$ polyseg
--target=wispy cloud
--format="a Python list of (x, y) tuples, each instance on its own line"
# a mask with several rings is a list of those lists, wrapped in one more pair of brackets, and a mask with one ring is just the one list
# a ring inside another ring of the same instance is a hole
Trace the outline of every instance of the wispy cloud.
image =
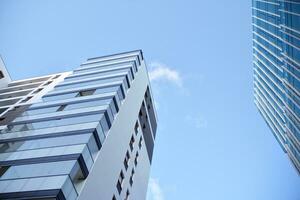
[(150, 178), (148, 187), (148, 191), (147, 200), (164, 200), (163, 192), (159, 183), (158, 179)]
[(196, 128), (198, 128), (198, 129), (207, 127), (208, 123), (206, 119), (204, 117), (200, 116), (187, 115), (186, 114), (185, 119), (187, 122), (188, 123)]
[(182, 87), (183, 83), (182, 81), (182, 77), (180, 73), (174, 69), (162, 63), (158, 62), (153, 62), (149, 64), (150, 69), (149, 73), (149, 77), (151, 81), (167, 81), (175, 84), (180, 87)]

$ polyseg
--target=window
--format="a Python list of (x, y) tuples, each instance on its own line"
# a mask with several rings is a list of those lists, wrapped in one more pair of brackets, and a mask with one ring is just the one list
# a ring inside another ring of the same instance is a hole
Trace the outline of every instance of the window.
[(60, 77), (60, 75), (57, 75), (51, 79), (58, 79), (56, 78)]
[(130, 155), (128, 151), (127, 151), (125, 156), (124, 163), (125, 168), (127, 171), (128, 167), (130, 158)]
[(117, 189), (119, 193), (120, 194), (122, 190), (123, 183), (124, 179), (124, 175), (122, 170), (121, 170), (117, 183)]
[(147, 91), (145, 93), (145, 100), (147, 107), (148, 111), (149, 110), (151, 109), (152, 101), (150, 94), (149, 88), (147, 88)]
[(133, 183), (133, 182), (135, 171), (136, 170), (132, 169), (131, 174), (129, 181), (129, 182), (132, 187)]
[(126, 192), (126, 193), (125, 199), (123, 200), (129, 200), (130, 193), (128, 189)]
[(33, 97), (31, 96), (29, 97), (28, 97), (21, 101), (20, 103), (24, 103), (28, 101)]
[(97, 90), (94, 89), (92, 90), (80, 91), (76, 96), (76, 97), (87, 96), (94, 94), (94, 92)]
[[(22, 127), (25, 126), (27, 127), (27, 130), (39, 129), (44, 128), (48, 128), (58, 126), (70, 125), (75, 124), (80, 124), (84, 123), (91, 122), (99, 121), (103, 115), (104, 114), (99, 113), (97, 114), (86, 115), (80, 116), (71, 116), (59, 117), (52, 119), (48, 119), (46, 120), (29, 123), (22, 124), (8, 125), (7, 127), (9, 132), (14, 131), (21, 131)], [(102, 124), (103, 126), (106, 124)]]
[(4, 113), (7, 109), (0, 109), (0, 114)]
[(49, 81), (45, 83), (44, 86), (50, 85), (53, 81)]
[(129, 145), (132, 152), (133, 149), (133, 145), (135, 140), (133, 134), (130, 140), (130, 141)]
[(36, 90), (32, 93), (34, 94), (38, 93), (44, 89), (42, 88), (40, 88)]
[(2, 71), (0, 71), (0, 79), (4, 78), (4, 75)]
[(141, 135), (139, 142), (139, 149), (141, 149), (142, 145), (142, 143), (143, 139)]
[(135, 126), (134, 130), (136, 134), (137, 136), (139, 129), (139, 127), (138, 120), (135, 125)]
[(57, 109), (58, 113), (59, 111), (63, 111), (66, 107), (68, 105), (62, 105)]
[(134, 162), (135, 166), (137, 166), (139, 154), (137, 151), (136, 154)]
[(1, 166), (0, 169), (0, 177), (4, 175), (4, 173), (8, 170), (10, 166)]

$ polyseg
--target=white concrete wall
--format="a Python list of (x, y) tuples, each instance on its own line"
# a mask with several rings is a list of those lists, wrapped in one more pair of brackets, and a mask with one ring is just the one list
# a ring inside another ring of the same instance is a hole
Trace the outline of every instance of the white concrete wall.
[[(138, 115), (149, 80), (148, 79), (145, 64), (142, 64), (129, 90), (117, 116), (113, 123), (108, 135), (101, 149), (81, 192), (78, 200), (111, 200), (114, 194), (118, 200), (124, 199), (128, 187), (131, 194), (130, 199), (141, 200), (145, 199), (146, 195), (150, 170), (150, 163), (145, 144), (143, 139), (142, 149), (138, 150), (139, 136), (143, 133), (140, 131), (137, 137), (135, 134), (134, 129), (135, 124), (138, 119)], [(131, 153), (130, 163), (127, 172), (124, 167), (123, 162), (127, 149), (130, 153), (129, 142), (133, 133), (135, 137), (134, 149)], [(135, 154), (137, 149), (139, 152), (139, 158), (137, 166), (135, 169), (135, 176), (132, 188), (129, 183), (129, 179), (134, 162)], [(121, 195), (119, 197), (116, 186), (121, 168), (124, 171), (125, 178)]]

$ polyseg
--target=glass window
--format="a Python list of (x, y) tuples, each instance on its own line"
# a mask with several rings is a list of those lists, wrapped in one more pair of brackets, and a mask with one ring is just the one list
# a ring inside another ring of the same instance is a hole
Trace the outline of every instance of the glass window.
[(31, 94), (36, 94), (43, 90), (43, 88), (40, 88), (36, 90)]
[(142, 145), (142, 143), (143, 139), (141, 135), (140, 137), (139, 144), (139, 149), (141, 149)]
[(133, 150), (133, 146), (135, 141), (133, 134), (130, 140), (129, 147), (130, 145), (131, 152)]
[(2, 180), (9, 179), (13, 179), (28, 178), (40, 176), (49, 176), (58, 175), (69, 174), (77, 161), (75, 160), (68, 160), (70, 161), (51, 162), (45, 163), (41, 163), (24, 165), (20, 165), (12, 166), (8, 169), (7, 167), (6, 172), (6, 173), (2, 175), (0, 179)]
[(120, 194), (122, 190), (123, 183), (125, 176), (124, 178), (124, 174), (122, 170), (121, 170), (117, 183), (117, 189), (119, 193)]
[(21, 116), (35, 115), (39, 114), (48, 113), (56, 112), (59, 108), (59, 106), (52, 106), (54, 107), (50, 107), (35, 109), (30, 109), (23, 113)]
[(45, 138), (41, 139), (29, 140), (13, 142), (5, 143), (1, 143), (0, 146), (0, 152), (3, 153), (21, 151), (33, 149), (37, 149), (53, 147), (70, 145), (79, 144), (83, 144), (88, 143), (91, 137), (90, 133), (86, 134), (81, 134), (73, 135), (58, 137)]
[(130, 157), (130, 155), (128, 151), (127, 150), (124, 161), (124, 166), (127, 171), (129, 163)]
[(83, 102), (76, 103), (70, 104), (64, 109), (67, 110), (78, 109), (80, 108), (91, 107), (103, 105), (106, 105), (110, 103), (111, 99), (100, 99), (102, 100), (97, 99), (95, 100), (91, 100)]
[(102, 118), (103, 114), (99, 113), (100, 114), (94, 114), (86, 115), (75, 117), (68, 117), (58, 118), (50, 120), (37, 122), (31, 123), (22, 124), (12, 125), (8, 125), (6, 132), (13, 132), (30, 130), (37, 129), (48, 128), (52, 127), (68, 125), (75, 124), (79, 124), (89, 122), (100, 121)]
[[(110, 99), (93, 99), (95, 100), (90, 99), (92, 100), (77, 102), (72, 102), (68, 104), (58, 105), (53, 106), (44, 108), (40, 108), (30, 109), (23, 113), (22, 116), (35, 115), (40, 114), (57, 112), (62, 111), (77, 109), (82, 108), (97, 106), (110, 104), (112, 100)], [(114, 106), (113, 108), (115, 108)]]
[(113, 83), (113, 82), (122, 81), (124, 79), (125, 75), (120, 77), (107, 78), (103, 79), (103, 78), (99, 80), (99, 78), (95, 79), (97, 80), (92, 80), (79, 82), (79, 81), (75, 83), (71, 84), (64, 85), (58, 86), (56, 87), (56, 91), (61, 90), (69, 89), (73, 88), (77, 88), (86, 86), (102, 84)]
[(76, 96), (76, 97), (87, 96), (94, 94), (95, 90), (96, 89), (91, 89), (93, 90), (80, 91)]
[(63, 111), (66, 107), (68, 105), (63, 105), (59, 106), (60, 107), (56, 110), (59, 112), (59, 111)]
[(88, 78), (101, 77), (116, 77), (124, 74), (129, 72), (131, 75), (131, 70), (129, 69), (121, 69), (123, 70), (118, 70), (118, 73), (117, 73), (114, 71), (110, 71), (104, 72), (100, 70), (96, 71), (89, 72), (81, 75), (70, 76), (65, 79), (64, 83), (67, 83), (72, 81), (81, 80), (84, 78)]
[(0, 169), (0, 177), (2, 177), (5, 173), (10, 167), (11, 166), (1, 166)]
[(77, 192), (78, 193), (80, 192), (83, 186), (82, 182), (84, 181), (85, 177), (82, 172), (82, 171), (79, 166), (80, 165), (77, 165), (75, 171), (74, 169), (75, 173), (75, 174), (73, 178), (72, 179), (74, 185)]
[(133, 185), (133, 181), (135, 172), (134, 167), (131, 172), (131, 174), (129, 182), (131, 186)]
[(128, 189), (126, 192), (126, 193), (125, 199), (123, 200), (129, 200), (130, 193)]
[(71, 92), (73, 93), (69, 93), (57, 95), (45, 96), (42, 98), (44, 102), (59, 100), (68, 99), (75, 97), (78, 93), (79, 92)]
[(84, 68), (79, 69), (74, 71), (75, 74), (80, 74), (84, 73), (98, 70), (99, 71), (117, 71), (121, 69), (128, 68), (129, 68), (133, 67), (128, 65), (133, 62), (130, 61), (134, 61), (134, 59), (130, 59), (124, 62), (117, 61), (113, 61), (108, 64), (106, 64), (104, 65), (103, 63), (99, 64), (100, 63), (89, 64), (89, 66)]
[(139, 127), (138, 120), (135, 125), (134, 130), (137, 136), (139, 129)]
[(136, 154), (134, 162), (135, 166), (137, 166), (139, 154), (137, 151)]
[(76, 154), (82, 153), (85, 147), (85, 145), (83, 144), (80, 144), (76, 145), (64, 146), (58, 147), (54, 147), (39, 149), (20, 151), (16, 152), (2, 153), (0, 155), (0, 161), (5, 162), (3, 163), (9, 162), (7, 163), (14, 162), (15, 164), (19, 163), (23, 163), (22, 164), (26, 161), (32, 162), (33, 159), (38, 159), (42, 158), (46, 159), (47, 157), (58, 156)]
[[(74, 199), (76, 198), (76, 192), (71, 182), (71, 181), (67, 175), (63, 175), (59, 176), (43, 177), (30, 178), (26, 179), (8, 180), (1, 181), (1, 185), (9, 185), (9, 187), (2, 187), (1, 190), (2, 193), (10, 193), (9, 198), (10, 199), (20, 199), (25, 192), (30, 191), (40, 191), (36, 193), (27, 193), (27, 199), (35, 199), (42, 196), (48, 195), (50, 194), (44, 191), (54, 190), (52, 189), (62, 188), (62, 192), (65, 194), (68, 194), (68, 198), (75, 195), (75, 198), (71, 198)], [(42, 183), (48, 183), (46, 184), (40, 184)], [(19, 193), (16, 192), (21, 192)]]
[(94, 160), (95, 160), (98, 153), (98, 151), (99, 149), (96, 141), (94, 135), (90, 135), (92, 136), (90, 137), (87, 145), (88, 145), (89, 152), (90, 152), (93, 159)]
[(2, 71), (0, 69), (0, 79), (4, 78), (4, 75)]

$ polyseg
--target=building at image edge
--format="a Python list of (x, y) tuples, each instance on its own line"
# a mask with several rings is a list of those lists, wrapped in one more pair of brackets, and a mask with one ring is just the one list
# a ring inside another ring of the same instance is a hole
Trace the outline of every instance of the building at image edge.
[(300, 4), (299, 0), (252, 0), (252, 7), (253, 44), (254, 87), (255, 102), (261, 114), (265, 120), (284, 151), (290, 159), (298, 172), (300, 172)]
[(1, 59), (0, 66), (0, 199), (39, 199), (96, 200), (146, 199), (147, 188), (157, 126), (156, 115), (146, 67), (142, 51), (138, 50), (113, 55), (91, 58), (72, 71), (24, 80), (12, 81)]

